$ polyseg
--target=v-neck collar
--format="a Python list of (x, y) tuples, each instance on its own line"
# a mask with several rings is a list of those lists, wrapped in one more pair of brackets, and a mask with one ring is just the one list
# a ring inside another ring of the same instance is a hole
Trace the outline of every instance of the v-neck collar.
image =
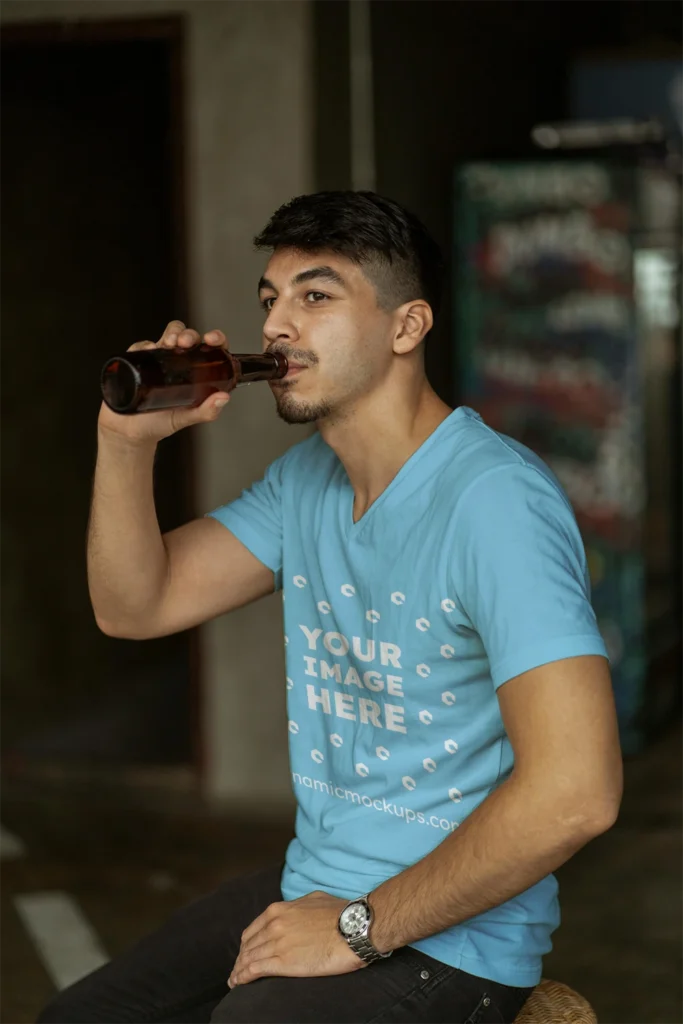
[(463, 415), (463, 407), (458, 407), (449, 414), (412, 454), (405, 462), (392, 480), (357, 522), (353, 522), (353, 506), (355, 498), (354, 491), (347, 473), (340, 461), (343, 473), (345, 490), (344, 499), (343, 522), (351, 539), (357, 536), (401, 486), (404, 480), (408, 477), (415, 465), (453, 424), (455, 420), (461, 419)]

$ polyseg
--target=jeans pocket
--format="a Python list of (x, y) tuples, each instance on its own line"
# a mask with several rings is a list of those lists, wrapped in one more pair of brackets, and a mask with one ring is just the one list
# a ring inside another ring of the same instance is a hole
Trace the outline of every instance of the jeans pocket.
[(484, 1014), (490, 1006), (491, 1000), (487, 993), (484, 993), (481, 997), (478, 1004), (472, 1014), (467, 1019), (463, 1024), (481, 1024), (484, 1018)]
[(514, 990), (510, 990), (510, 997), (503, 1000), (503, 1005), (489, 992), (484, 992), (476, 1008), (464, 1024), (513, 1024), (528, 996), (532, 990)]

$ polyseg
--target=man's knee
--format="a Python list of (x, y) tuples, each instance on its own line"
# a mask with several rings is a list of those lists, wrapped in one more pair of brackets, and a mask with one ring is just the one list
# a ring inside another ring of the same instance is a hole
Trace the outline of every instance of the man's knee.
[(229, 1009), (228, 1002), (230, 995), (228, 994), (216, 1005), (212, 1012), (210, 1020), (212, 1024), (224, 1024), (233, 1020), (229, 1015)]
[(81, 1014), (81, 1009), (78, 1004), (80, 1000), (74, 1000), (69, 994), (69, 989), (57, 994), (41, 1011), (36, 1020), (36, 1024), (75, 1024), (87, 1021), (89, 1018)]
[(126, 1016), (117, 1016), (116, 1008), (107, 1005), (99, 986), (92, 984), (89, 976), (59, 992), (41, 1011), (35, 1024), (101, 1024), (106, 1021), (125, 1020)]

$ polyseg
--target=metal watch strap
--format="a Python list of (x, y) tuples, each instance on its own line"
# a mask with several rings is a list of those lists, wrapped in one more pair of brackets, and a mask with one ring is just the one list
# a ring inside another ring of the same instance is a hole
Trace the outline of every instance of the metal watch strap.
[(381, 954), (367, 937), (359, 936), (358, 937), (346, 939), (350, 947), (364, 962), (369, 964), (378, 960), (387, 958), (392, 953)]

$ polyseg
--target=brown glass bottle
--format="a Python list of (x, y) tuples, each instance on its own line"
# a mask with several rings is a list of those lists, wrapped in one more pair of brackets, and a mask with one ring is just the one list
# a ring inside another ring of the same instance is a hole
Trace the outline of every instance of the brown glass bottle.
[(129, 352), (109, 358), (101, 370), (101, 388), (104, 401), (115, 413), (129, 414), (161, 410), (169, 408), (198, 406), (212, 394), (218, 391), (228, 392), (239, 386), (253, 382), (280, 379), (288, 372), (287, 358), (279, 354), (231, 354), (224, 349), (203, 344), (189, 350), (149, 349)]

